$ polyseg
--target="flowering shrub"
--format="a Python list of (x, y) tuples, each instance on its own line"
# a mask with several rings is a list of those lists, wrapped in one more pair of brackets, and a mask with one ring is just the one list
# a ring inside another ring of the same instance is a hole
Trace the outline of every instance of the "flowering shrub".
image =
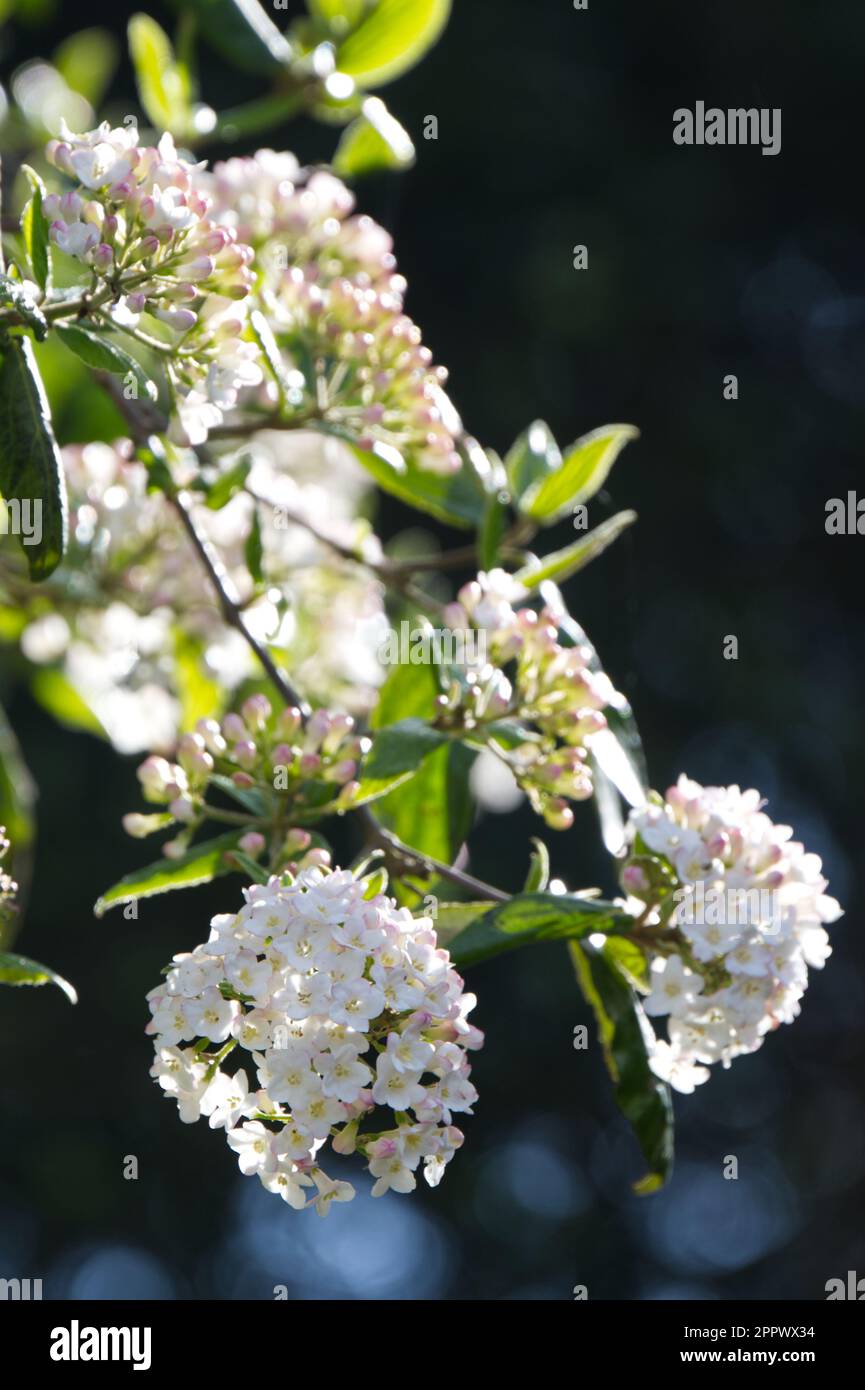
[[(129, 24), (142, 113), (80, 131), (63, 120), (9, 192), (20, 211), (19, 233), (6, 235), (0, 277), (0, 488), (8, 514), (0, 557), (0, 640), (13, 647), (37, 699), (63, 722), (103, 736), (121, 753), (147, 753), (137, 772), (144, 806), (124, 817), (130, 837), (165, 836), (160, 853), (104, 890), (95, 911), (152, 912), (152, 898), (232, 875), (244, 882), (240, 911), (214, 918), (207, 942), (179, 950), (149, 998), (156, 1078), (185, 1120), (222, 1128), (241, 1168), (295, 1208), (346, 1201), (352, 1186), (325, 1173), (326, 1149), (364, 1161), (376, 1194), (414, 1190), (418, 1168), (433, 1187), (464, 1138), (455, 1121), (476, 1103), (466, 1053), (481, 1044), (460, 973), (507, 950), (563, 939), (597, 1024), (619, 1106), (633, 1127), (648, 1170), (637, 1190), (651, 1192), (669, 1177), (673, 1154), (670, 1085), (687, 1092), (797, 1015), (808, 975), (830, 952), (825, 927), (840, 915), (816, 858), (766, 817), (757, 791), (702, 787), (683, 776), (663, 800), (650, 790), (635, 716), (568, 607), (567, 585), (636, 519), (626, 510), (588, 529), (588, 510), (636, 430), (620, 423), (593, 430), (562, 451), (546, 424), (533, 422), (502, 457), (468, 434), (408, 302), (389, 233), (366, 215), (349, 185), (371, 169), (410, 164), (413, 142), (371, 90), (413, 65), (440, 35), (449, 3), (402, 6), (395, 26), (383, 4), (317, 4), (284, 35), (253, 0), (231, 14), (277, 79), (272, 93), (223, 114), (199, 101), (189, 63), (145, 14)], [(584, 802), (594, 802), (623, 893), (610, 900), (550, 878), (547, 842), (535, 837), (517, 894), (469, 872), (480, 771), (495, 766), (549, 832), (586, 834)], [(113, 413), (102, 435), (59, 449), (39, 365), (55, 352), (80, 389)], [(307, 167), (291, 152), (257, 146), (291, 108), (344, 127), (330, 166)], [(11, 733), (0, 724), (0, 814), (14, 831), (15, 880), (33, 843), (25, 776)], [(5, 869), (0, 875), (0, 982), (68, 985), (45, 967), (9, 952), (20, 896)], [(471, 541), (434, 550), (410, 531), (389, 543), (374, 531), (378, 495)], [(392, 660), (394, 623), (420, 635), (422, 656)], [(568, 521), (569, 541), (552, 549), (543, 536)], [(241, 151), (209, 163), (208, 144)]]

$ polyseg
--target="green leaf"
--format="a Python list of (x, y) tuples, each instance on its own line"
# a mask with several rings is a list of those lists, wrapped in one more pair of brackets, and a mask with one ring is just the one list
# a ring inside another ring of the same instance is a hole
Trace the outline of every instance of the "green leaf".
[(407, 663), (396, 663), (391, 668), (385, 681), (380, 690), (378, 701), (372, 713), (371, 724), (374, 729), (380, 729), (412, 716), (422, 719), (432, 719), (436, 710), (435, 702), (440, 690), (434, 669), (430, 664), (414, 665)]
[(452, 0), (381, 0), (338, 48), (337, 63), (339, 70), (348, 74), (364, 87), (380, 86), (395, 79), (417, 63), (439, 38), (449, 18)]
[(414, 164), (416, 152), (411, 138), (399, 122), (388, 111), (384, 103), (378, 97), (367, 97), (363, 104), (362, 113), (345, 128), (332, 161), (333, 169), (340, 177), (350, 180), (384, 169), (405, 169)]
[[(478, 525), (484, 513), (485, 498), (474, 471), (464, 463), (459, 472), (445, 476), (424, 471), (415, 464), (399, 457), (395, 450), (369, 451), (363, 449), (349, 439), (355, 455), (382, 489), (409, 505), (457, 528), (472, 529)], [(347, 438), (340, 431), (338, 437)]]
[(107, 735), (99, 719), (59, 669), (44, 667), (36, 670), (31, 681), (31, 688), (36, 699), (60, 723), (71, 729), (87, 731), (105, 739)]
[(593, 763), (600, 769), (632, 807), (640, 807), (646, 802), (646, 789), (642, 784), (636, 767), (622, 744), (612, 729), (608, 728), (592, 736), (590, 751)]
[(515, 441), (505, 458), (504, 464), (510, 489), (518, 505), (527, 489), (545, 479), (559, 468), (562, 457), (558, 445), (545, 421), (536, 420)]
[(219, 683), (209, 675), (205, 664), (203, 644), (179, 627), (175, 629), (174, 648), (174, 670), (175, 682), (181, 706), (181, 730), (186, 731), (192, 730), (199, 719), (211, 717), (220, 712), (223, 696)]
[(20, 223), (24, 247), (35, 281), (43, 292), (49, 287), (51, 278), (51, 263), (48, 221), (43, 211), (45, 188), (40, 176), (29, 166), (25, 164), (21, 169), (30, 184), (32, 195), (22, 211)]
[(362, 19), (366, 7), (365, 0), (307, 0), (310, 14), (326, 23), (336, 34), (344, 33), (355, 26)]
[(39, 986), (51, 982), (60, 988), (73, 1005), (77, 1002), (77, 993), (72, 985), (53, 970), (26, 957), (12, 953), (0, 952), (0, 983), (16, 986), (24, 985)]
[(48, 324), (41, 310), (34, 302), (20, 283), (4, 273), (0, 273), (0, 304), (10, 305), (33, 332), (38, 341), (44, 341), (48, 332)]
[(524, 886), (524, 893), (544, 892), (547, 888), (550, 876), (550, 860), (549, 851), (544, 841), (537, 837), (532, 837), (532, 843), (534, 847), (530, 861), (530, 868)]
[(640, 992), (650, 992), (648, 956), (635, 941), (628, 937), (611, 935), (607, 937), (602, 948), (605, 956), (611, 960), (632, 986)]
[(0, 366), (0, 492), (7, 501), (26, 499), (34, 510), (33, 521), (41, 512), (41, 535), (36, 543), (24, 545), (25, 536), (21, 536), (22, 549), (27, 558), (31, 581), (43, 580), (58, 566), (65, 551), (67, 532), (66, 491), (61, 459), (53, 431), (49, 407), (29, 338), (10, 339), (3, 345)]
[(231, 777), (216, 773), (210, 775), (209, 784), (219, 789), (245, 809), (254, 817), (263, 817), (267, 815), (269, 809), (268, 804), (262, 791), (256, 787), (244, 788), (236, 786)]
[(633, 1128), (650, 1171), (633, 1188), (644, 1195), (662, 1187), (671, 1174), (673, 1162), (673, 1113), (669, 1087), (653, 1074), (649, 1065), (647, 1039), (650, 1029), (637, 995), (621, 973), (614, 955), (594, 946), (572, 942), (570, 948), (580, 986), (597, 1019), (606, 1063), (614, 1085), (617, 1104)]
[(626, 443), (638, 436), (638, 431), (630, 425), (612, 425), (599, 428), (577, 440), (565, 453), (559, 466), (547, 476), (537, 478), (519, 497), (519, 512), (544, 525), (552, 524), (571, 512), (576, 505), (590, 499), (603, 485), (613, 464)]
[(55, 332), (67, 348), (93, 369), (125, 377), (131, 373), (139, 388), (151, 401), (156, 401), (158, 391), (138, 361), (107, 336), (76, 324), (56, 324)]
[(478, 558), (479, 568), (487, 571), (497, 566), (499, 549), (507, 524), (508, 517), (507, 504), (503, 499), (504, 494), (499, 491), (488, 492), (478, 536)]
[(492, 901), (472, 901), (472, 902), (438, 903), (433, 918), (439, 945), (445, 947), (460, 933), (479, 917), (483, 916), (497, 905)]
[(237, 831), (201, 843), (177, 859), (163, 858), (159, 861), (129, 874), (106, 891), (95, 904), (94, 914), (101, 918), (107, 910), (115, 906), (166, 892), (204, 884), (224, 875), (236, 871), (233, 865), (226, 860), (226, 852), (235, 850), (243, 832)]
[(181, 11), (190, 11), (198, 15), (201, 35), (233, 65), (254, 73), (273, 73), (287, 66), (294, 56), (292, 46), (257, 0), (176, 0), (175, 8)]
[(266, 869), (249, 855), (240, 849), (230, 850), (230, 858), (237, 867), (256, 883), (263, 884), (269, 882), (270, 874)]
[(257, 585), (263, 581), (263, 543), (260, 519), (257, 505), (253, 510), (250, 530), (244, 545), (244, 556), (246, 565), (253, 580)]
[(530, 590), (549, 579), (562, 583), (597, 557), (618, 538), (621, 533), (637, 519), (636, 511), (628, 510), (616, 514), (570, 545), (526, 565), (514, 575), (514, 579)]
[[(456, 741), (438, 747), (433, 744), (413, 774), (401, 778), (378, 803), (377, 814), (380, 821), (406, 844), (438, 859), (452, 861), (470, 828), (472, 808), (468, 785), (468, 776), (475, 754)], [(440, 684), (435, 666), (430, 663), (421, 665), (398, 664), (393, 667), (382, 689), (372, 720), (374, 728), (417, 726), (429, 729), (425, 721), (433, 717)], [(437, 735), (440, 741), (447, 736)]]
[(239, 492), (243, 489), (252, 467), (252, 456), (247, 454), (242, 457), (226, 471), (220, 474), (209, 488), (205, 498), (205, 505), (212, 510), (220, 510)]
[(159, 129), (182, 135), (192, 128), (191, 106), (192, 90), (188, 72), (183, 64), (177, 62), (170, 40), (157, 22), (148, 15), (140, 13), (129, 19), (128, 32), (129, 48), (141, 104), (147, 117)]
[(534, 942), (582, 937), (595, 932), (603, 933), (629, 928), (634, 920), (611, 903), (598, 899), (586, 899), (564, 894), (530, 893), (515, 896), (475, 921), (451, 943), (450, 950), (454, 962), (462, 968)]
[(448, 740), (448, 735), (443, 734), (421, 719), (412, 717), (380, 730), (376, 735), (372, 748), (364, 763), (360, 778), (360, 790), (352, 805), (359, 805), (379, 797), (411, 778), (426, 757)]
[(90, 28), (76, 32), (61, 43), (54, 52), (53, 63), (70, 88), (84, 96), (95, 110), (99, 108), (116, 69), (119, 56), (119, 46), (113, 34), (104, 28)]

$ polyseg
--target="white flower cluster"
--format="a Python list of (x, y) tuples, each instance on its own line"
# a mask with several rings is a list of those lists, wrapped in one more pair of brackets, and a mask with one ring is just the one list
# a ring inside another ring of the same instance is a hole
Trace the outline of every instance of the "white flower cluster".
[[(420, 468), (446, 476), (462, 467), (456, 441), (463, 431), (459, 416), (444, 390), (447, 369), (435, 365), (419, 329), (402, 310), (407, 281), (397, 273), (390, 235), (369, 216), (353, 214), (354, 196), (341, 180), (326, 171), (301, 169), (292, 155), (264, 149), (247, 158), (233, 158), (197, 175), (197, 186), (212, 198), (214, 218), (255, 248), (260, 300), (286, 358), (287, 374), (299, 393), (292, 403), (304, 409), (326, 405), (327, 418), (358, 436), (362, 447), (409, 453)], [(317, 364), (318, 384), (303, 379), (304, 362)]]
[(50, 194), (45, 201), (52, 243), (85, 265), (94, 273), (93, 303), (128, 332), (159, 325), (178, 337), (166, 345), (176, 351), (164, 359), (176, 395), (177, 416), (172, 423), (172, 435), (180, 444), (200, 444), (236, 402), (239, 390), (258, 386), (263, 380), (257, 345), (247, 338), (245, 301), (253, 285), (253, 248), (238, 240), (233, 230), (217, 223), (210, 213), (210, 201), (200, 186), (202, 169), (179, 156), (170, 133), (163, 135), (156, 147), (141, 146), (135, 125), (114, 128), (104, 122), (92, 131), (77, 135), (62, 124), (62, 139), (50, 141), (45, 151), (50, 162), (76, 184), (62, 195)]
[[(312, 1204), (324, 1216), (332, 1201), (348, 1201), (355, 1193), (349, 1183), (331, 1180), (320, 1168), (319, 1153), (329, 1137), (337, 1154), (362, 1153), (375, 1180), (372, 1194), (413, 1191), (421, 1160), (427, 1182), (434, 1187), (464, 1136), (453, 1124), (453, 1113), (470, 1113), (477, 1094), (470, 1080), (467, 1050), (482, 1046), (483, 1035), (466, 1021), (476, 997), (466, 993), (429, 919), (415, 917), (380, 893), (367, 899), (368, 884), (345, 870), (303, 869), (294, 881), (276, 878), (244, 890), (246, 903), (239, 913), (214, 917), (209, 942), (174, 958), (164, 983), (149, 993), (156, 1058), (151, 1074), (177, 1103), (184, 1123), (206, 1116), (212, 1129), (222, 1127), (244, 1174), (257, 1174), (264, 1186), (297, 1209)], [(258, 1084), (251, 1090), (244, 1067), (229, 1075), (220, 1064), (237, 1045), (248, 1052)], [(377, 1107), (392, 1111), (394, 1123), (383, 1130), (360, 1130)]]
[[(179, 646), (197, 655), (203, 675), (230, 693), (259, 670), (244, 638), (226, 625), (215, 604), (205, 603), (197, 563), (172, 508), (160, 494), (148, 493), (147, 469), (133, 458), (127, 441), (111, 446), (97, 442), (63, 449), (71, 515), (67, 569), (86, 573), (86, 582), (68, 583), (48, 614), (40, 595), (7, 586), (12, 576), (0, 566), (0, 603), (18, 609), (27, 619), (19, 641), (25, 658), (39, 666), (53, 665), (95, 716), (119, 752), (169, 751), (177, 741), (181, 717), (181, 668), (173, 657)], [(256, 504), (241, 492), (219, 511), (195, 505), (196, 526), (217, 549), (243, 605), (247, 623), (258, 639), (284, 648), (299, 689), (315, 704), (339, 706), (360, 717), (368, 714), (383, 676), (376, 653), (388, 628), (380, 581), (354, 564), (335, 564), (325, 541), (283, 518), (311, 519), (319, 535), (379, 561), (381, 545), (361, 517), (370, 481), (341, 441), (307, 431), (271, 432), (257, 438), (249, 453), (255, 459), (249, 484), (263, 502), (259, 509), (266, 590), (256, 596), (245, 553)]]
[(481, 573), (459, 591), (458, 601), (447, 606), (443, 615), (451, 628), (459, 630), (470, 624), (485, 633), (485, 665), (467, 672), (468, 693), (457, 684), (442, 701), (466, 729), (481, 730), (484, 724), (505, 718), (521, 720), (528, 727), (525, 743), (498, 750), (533, 807), (553, 829), (569, 829), (574, 819), (568, 802), (585, 800), (592, 795), (593, 784), (588, 756), (594, 741), (608, 729), (604, 708), (623, 702), (606, 673), (592, 668), (593, 652), (588, 646), (564, 646), (558, 632), (565, 613), (548, 604), (539, 612), (527, 607), (513, 607), (528, 594), (506, 571), (496, 569)]
[(703, 787), (683, 775), (666, 795), (631, 813), (628, 825), (632, 853), (621, 877), (629, 893), (644, 905), (643, 924), (652, 947), (651, 992), (643, 1004), (649, 1016), (667, 1016), (669, 1041), (654, 1041), (652, 1069), (679, 1090), (689, 1092), (709, 1077), (705, 1066), (719, 1061), (727, 1068), (735, 1057), (758, 1049), (767, 1033), (797, 1017), (808, 980), (808, 966), (821, 968), (831, 951), (824, 926), (842, 915), (838, 901), (827, 896), (820, 858), (792, 839), (792, 828), (771, 822), (758, 791), (729, 787)]

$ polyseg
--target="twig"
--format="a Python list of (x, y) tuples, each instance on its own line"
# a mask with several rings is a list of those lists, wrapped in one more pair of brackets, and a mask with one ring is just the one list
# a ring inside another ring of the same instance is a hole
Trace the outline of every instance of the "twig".
[(210, 579), (217, 596), (219, 606), (226, 623), (241, 634), (254, 653), (275, 687), (287, 704), (298, 708), (304, 717), (309, 715), (309, 707), (275, 663), (267, 647), (253, 636), (246, 623), (232, 582), (214, 549), (199, 530), (189, 508), (185, 493), (176, 493), (168, 497), (177, 512), (185, 531)]
[(433, 873), (463, 889), (474, 897), (502, 902), (510, 900), (509, 894), (465, 872), (405, 845), (394, 835), (382, 826), (368, 806), (361, 806), (355, 813), (363, 825), (366, 832), (366, 845), (370, 848), (380, 848), (384, 853), (386, 859), (399, 866), (400, 873), (415, 873), (425, 876)]

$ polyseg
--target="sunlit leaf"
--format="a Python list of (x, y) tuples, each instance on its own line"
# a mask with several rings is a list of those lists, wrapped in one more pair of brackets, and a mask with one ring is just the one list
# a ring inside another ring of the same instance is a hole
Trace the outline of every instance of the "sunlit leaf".
[(77, 1002), (77, 992), (71, 984), (53, 970), (24, 956), (0, 951), (0, 983), (16, 986), (40, 986), (50, 982), (60, 988), (73, 1005)]
[(449, 18), (452, 0), (380, 0), (366, 17), (349, 35), (337, 49), (337, 66), (364, 87), (376, 87), (392, 81), (417, 63), (439, 38)]

